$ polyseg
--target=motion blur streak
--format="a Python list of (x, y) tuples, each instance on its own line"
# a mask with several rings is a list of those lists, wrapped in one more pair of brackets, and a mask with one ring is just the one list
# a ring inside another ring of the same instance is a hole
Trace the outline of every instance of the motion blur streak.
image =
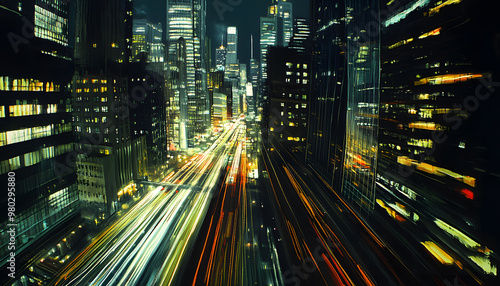
[[(175, 282), (176, 275), (183, 266), (183, 260), (190, 252), (199, 230), (200, 222), (204, 220), (211, 199), (214, 195), (213, 190), (218, 181), (229, 154), (234, 152), (243, 123), (239, 119), (228, 126), (224, 133), (204, 152), (195, 156), (176, 173), (170, 173), (162, 182), (174, 185), (163, 192), (164, 188), (160, 186), (148, 193), (133, 207), (113, 224), (99, 234), (85, 250), (62, 270), (57, 280), (51, 283), (57, 285), (169, 285)], [(241, 154), (241, 142), (237, 147)]]

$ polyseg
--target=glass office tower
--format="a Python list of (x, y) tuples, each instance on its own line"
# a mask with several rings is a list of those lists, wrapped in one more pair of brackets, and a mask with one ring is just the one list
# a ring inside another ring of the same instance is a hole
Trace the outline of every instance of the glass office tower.
[[(336, 3), (324, 0), (311, 2), (312, 17), (311, 22), (313, 56), (311, 66), (311, 90), (316, 91), (311, 93), (310, 102), (310, 108), (309, 129), (307, 147), (307, 162), (331, 184), (334, 189), (340, 191), (342, 184), (342, 178), (344, 151), (347, 83), (345, 49), (346, 42), (345, 29), (345, 8), (342, 1)], [(333, 42), (323, 40), (332, 38)]]
[[(76, 181), (76, 171), (73, 164), (67, 160), (69, 154), (73, 154), (73, 144), (71, 112), (71, 76), (72, 72), (71, 53), (68, 47), (68, 5), (62, 1), (50, 0), (46, 1), (32, 0), (30, 1), (10, 1), (0, 6), (0, 51), (3, 57), (0, 70), (0, 178), (5, 183), (4, 192), (1, 201), (6, 210), (0, 222), (0, 258), (5, 262), (10, 251), (7, 247), (10, 237), (7, 231), (12, 227), (6, 223), (17, 223), (15, 239), (16, 250), (33, 243), (37, 243), (39, 238), (65, 220), (78, 214), (78, 195)], [(15, 220), (7, 222), (7, 185), (9, 174), (15, 178)]]
[(202, 0), (167, 0), (167, 25), (166, 29), (168, 45), (168, 66), (174, 68), (177, 54), (176, 47), (178, 39), (182, 37), (186, 41), (187, 53), (186, 52), (187, 74), (188, 116), (187, 136), (190, 145), (194, 144), (193, 137), (197, 134), (203, 133), (209, 122), (209, 108), (207, 105), (207, 79), (207, 72), (205, 66), (205, 45), (206, 25), (205, 21), (206, 13), (206, 1)]
[(346, 87), (347, 91), (346, 106), (346, 126), (344, 160), (343, 183), (342, 191), (343, 195), (350, 199), (362, 209), (370, 211), (374, 208), (375, 200), (375, 177), (377, 158), (379, 91), (379, 47), (380, 43), (379, 36), (359, 27), (366, 27), (373, 19), (374, 15), (378, 15), (378, 0), (370, 1), (349, 1), (346, 5), (346, 17), (353, 19), (346, 24), (346, 50), (347, 68), (346, 73), (348, 85)]
[(494, 49), (495, 36), (498, 32), (498, 25), (493, 23), (494, 16), (478, 1), (401, 1), (392, 4), (381, 1), (381, 9), (388, 11), (381, 20), (382, 32), (381, 71), (380, 133), (377, 187), (381, 203), (396, 205), (400, 215), (417, 222), (440, 238), (435, 241), (444, 249), (452, 249), (463, 262), (471, 265), (480, 272), (491, 274), (496, 273), (496, 267), (490, 263), (489, 237), (498, 237), (498, 227), (493, 227), (494, 217), (498, 218), (498, 167), (498, 136), (496, 131), (499, 121), (496, 110), (499, 102), (498, 97), (488, 95), (495, 90), (493, 79), (498, 80), (498, 53)]

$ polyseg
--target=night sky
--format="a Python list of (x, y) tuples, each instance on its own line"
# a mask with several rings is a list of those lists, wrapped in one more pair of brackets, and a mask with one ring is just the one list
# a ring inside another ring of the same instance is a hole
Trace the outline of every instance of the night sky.
[[(259, 27), (259, 17), (266, 15), (268, 6), (271, 5), (272, 0), (234, 0), (230, 1), (224, 0), (207, 0), (207, 23), (208, 35), (212, 40), (212, 60), (214, 61), (215, 48), (219, 46), (221, 42), (221, 34), (225, 33), (227, 26), (237, 26), (239, 35), (238, 52), (238, 57), (241, 63), (245, 63), (249, 64), (250, 54), (250, 34), (254, 34), (254, 56), (258, 59)], [(136, 15), (145, 15), (151, 22), (162, 22), (163, 27), (165, 27), (166, 6), (166, 0), (137, 0), (134, 2)], [(293, 4), (293, 17), (309, 18), (309, 0), (287, 0)], [(228, 10), (223, 13), (221, 18), (214, 7), (217, 2), (224, 3), (237, 3), (241, 2), (241, 4), (234, 6), (232, 11)]]

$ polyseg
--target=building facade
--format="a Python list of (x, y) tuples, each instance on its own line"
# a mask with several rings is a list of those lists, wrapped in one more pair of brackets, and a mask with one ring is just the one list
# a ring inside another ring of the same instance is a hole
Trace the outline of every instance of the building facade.
[(130, 188), (134, 175), (133, 165), (135, 164), (132, 151), (133, 147), (130, 131), (130, 121), (129, 110), (133, 98), (128, 89), (127, 64), (132, 58), (131, 51), (132, 33), (132, 12), (131, 2), (123, 0), (114, 0), (114, 5), (100, 1), (76, 1), (75, 53), (75, 70), (72, 87), (74, 131), (76, 141), (78, 182), (79, 196), (82, 203), (82, 217), (91, 220), (103, 220), (118, 209), (123, 190)]
[(408, 1), (402, 1), (388, 6), (381, 2), (390, 12), (381, 21), (381, 72), (379, 158), (377, 173), (377, 193), (383, 203), (397, 205), (402, 210), (398, 214), (425, 225), (428, 231), (438, 234), (441, 247), (452, 250), (476, 271), (492, 275), (496, 271), (495, 264), (485, 248), (490, 247), (491, 237), (498, 237), (498, 228), (492, 228), (492, 218), (499, 216), (493, 205), (500, 200), (493, 190), (499, 179), (493, 175), (498, 169), (492, 161), (498, 159), (491, 142), (498, 142), (498, 135), (487, 130), (498, 125), (499, 119), (494, 115), (499, 98), (486, 95), (493, 79), (498, 77), (498, 50), (494, 52), (494, 35), (498, 33), (498, 28), (491, 21), (494, 17), (474, 1), (421, 1), (417, 6)]
[(292, 49), (283, 47), (271, 47), (269, 53), (268, 69), (269, 73), (269, 102), (264, 109), (264, 124), (265, 128), (264, 137), (268, 136), (269, 142), (276, 140), (292, 152), (298, 152), (302, 154), (305, 152), (308, 124), (310, 81), (310, 58)]
[[(0, 256), (6, 263), (8, 254), (13, 250), (7, 246), (11, 238), (8, 223), (15, 223), (15, 245), (17, 254), (22, 247), (38, 242), (40, 237), (53, 229), (64, 220), (79, 215), (79, 207), (76, 170), (72, 158), (74, 151), (71, 116), (71, 78), (72, 70), (71, 51), (68, 47), (68, 5), (60, 1), (11, 1), (0, 8), (0, 35), (2, 39), (0, 49), (4, 58), (0, 67), (0, 178), (6, 183), (5, 192), (1, 199), (6, 211), (0, 222)], [(8, 186), (15, 188), (15, 197), (7, 196), (7, 183), (10, 178), (15, 178), (15, 186)], [(8, 221), (7, 207), (11, 205), (15, 199), (15, 220)]]
[(207, 86), (207, 75), (205, 50), (206, 44), (206, 0), (167, 0), (166, 28), (168, 68), (175, 68), (177, 53), (177, 41), (182, 37), (186, 42), (187, 83), (188, 107), (187, 136), (189, 139), (188, 145), (192, 147), (195, 142), (194, 137), (205, 132), (209, 124), (209, 112)]

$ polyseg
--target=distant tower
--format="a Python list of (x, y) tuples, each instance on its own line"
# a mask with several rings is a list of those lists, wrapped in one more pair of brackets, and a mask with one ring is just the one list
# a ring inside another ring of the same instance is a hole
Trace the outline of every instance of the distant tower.
[(226, 62), (227, 56), (227, 50), (221, 43), (221, 45), (220, 47), (216, 49), (216, 66), (217, 70), (224, 71), (225, 69)]

